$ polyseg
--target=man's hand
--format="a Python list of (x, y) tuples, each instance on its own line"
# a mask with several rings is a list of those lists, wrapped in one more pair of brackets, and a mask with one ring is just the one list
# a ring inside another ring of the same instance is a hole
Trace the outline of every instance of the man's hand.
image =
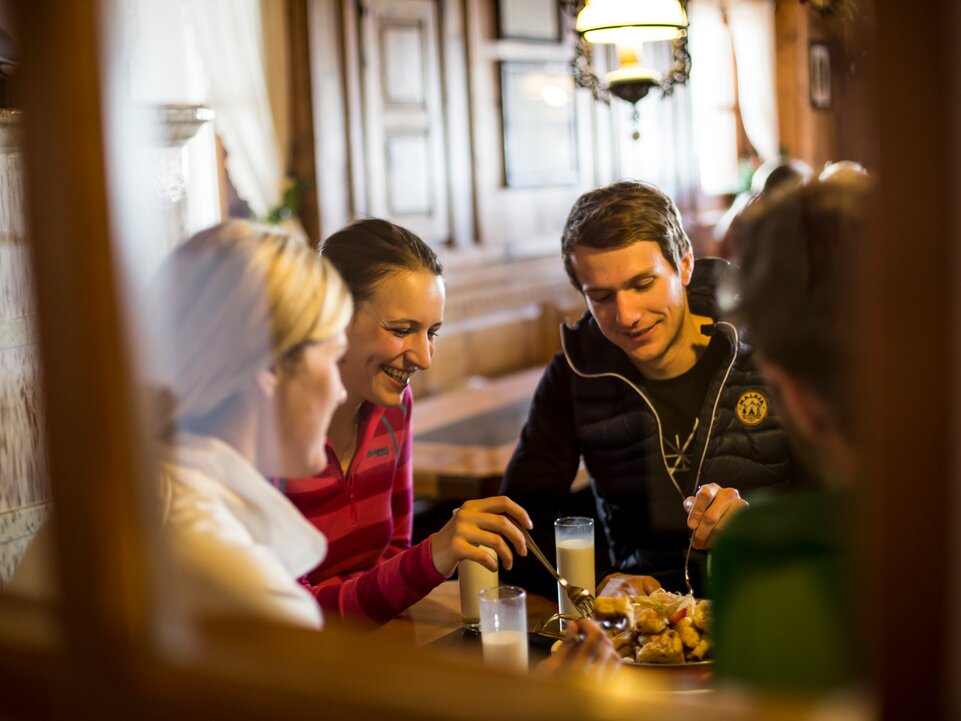
[(599, 681), (609, 680), (620, 669), (620, 659), (610, 639), (596, 623), (587, 619), (567, 622), (564, 640), (554, 653), (537, 666), (537, 673), (556, 675), (577, 675), (586, 676)]
[(654, 577), (615, 573), (607, 576), (599, 583), (597, 596), (617, 597), (646, 596), (662, 586)]
[(713, 544), (716, 532), (726, 524), (731, 518), (749, 504), (741, 498), (737, 489), (732, 487), (723, 487), (711, 482), (700, 487), (695, 495), (684, 499), (684, 507), (688, 512), (688, 528), (693, 531), (693, 547), (697, 549), (707, 549)]

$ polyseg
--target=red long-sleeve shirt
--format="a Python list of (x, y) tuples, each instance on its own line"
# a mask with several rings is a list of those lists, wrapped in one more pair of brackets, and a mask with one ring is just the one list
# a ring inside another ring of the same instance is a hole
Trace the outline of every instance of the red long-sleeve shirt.
[(322, 564), (301, 580), (324, 609), (344, 617), (363, 617), (383, 624), (423, 597), (446, 578), (434, 568), (431, 556), (430, 538), (411, 548), (413, 492), (411, 445), (411, 415), (413, 404), (411, 390), (406, 389), (399, 407), (387, 408), (366, 403), (360, 409), (357, 450), (345, 475), (331, 444), (327, 445), (328, 467), (317, 477), (277, 480), (278, 486), (298, 508), (328, 538), (328, 553)]

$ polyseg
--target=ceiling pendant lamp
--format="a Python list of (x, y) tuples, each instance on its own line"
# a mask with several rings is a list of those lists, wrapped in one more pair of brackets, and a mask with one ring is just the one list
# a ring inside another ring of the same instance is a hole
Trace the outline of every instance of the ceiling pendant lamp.
[[(572, 63), (573, 73), (578, 84), (591, 90), (595, 98), (608, 102), (610, 93), (635, 105), (634, 114), (636, 121), (637, 113), (636, 103), (653, 88), (661, 89), (662, 96), (670, 95), (675, 85), (685, 83), (689, 75), (691, 62), (686, 43), (688, 20), (684, 2), (677, 0), (587, 0), (586, 4), (577, 1), (565, 4), (575, 15), (574, 27), (578, 35), (577, 53)], [(642, 43), (672, 42), (672, 66), (663, 73), (640, 65)], [(591, 45), (612, 44), (616, 46), (619, 66), (599, 79), (591, 63)]]

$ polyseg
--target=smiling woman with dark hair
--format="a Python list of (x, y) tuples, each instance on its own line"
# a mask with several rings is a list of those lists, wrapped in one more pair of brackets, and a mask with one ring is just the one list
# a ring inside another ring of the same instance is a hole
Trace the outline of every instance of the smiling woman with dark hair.
[(281, 479), (278, 485), (311, 522), (327, 536), (331, 545), (324, 563), (307, 575), (305, 582), (323, 608), (344, 616), (384, 623), (417, 601), (452, 574), (460, 560), (472, 559), (494, 570), (496, 562), (480, 546), (493, 547), (505, 568), (514, 562), (510, 544), (521, 554), (527, 554), (523, 537), (503, 513), (530, 527), (530, 521), (524, 509), (505, 497), (466, 501), (440, 531), (412, 547), (413, 489), (411, 419), (414, 404), (409, 382), (415, 374), (429, 369), (443, 319), (445, 295), (441, 264), (433, 250), (412, 232), (381, 219), (363, 219), (334, 234), (323, 243), (322, 255), (336, 267), (350, 288), (357, 308), (348, 330), (348, 350), (340, 365), (348, 400), (334, 415), (327, 446), (328, 466), (322, 474), (313, 477)]

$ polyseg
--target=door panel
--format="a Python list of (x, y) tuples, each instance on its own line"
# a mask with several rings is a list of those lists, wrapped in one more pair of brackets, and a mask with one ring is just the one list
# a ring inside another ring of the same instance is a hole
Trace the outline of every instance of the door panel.
[(432, 244), (447, 243), (451, 235), (448, 208), (446, 167), (444, 160), (444, 132), (439, 64), (438, 5), (430, 0), (371, 0), (361, 6), (361, 44), (368, 209), (371, 215), (387, 218), (410, 229)]

